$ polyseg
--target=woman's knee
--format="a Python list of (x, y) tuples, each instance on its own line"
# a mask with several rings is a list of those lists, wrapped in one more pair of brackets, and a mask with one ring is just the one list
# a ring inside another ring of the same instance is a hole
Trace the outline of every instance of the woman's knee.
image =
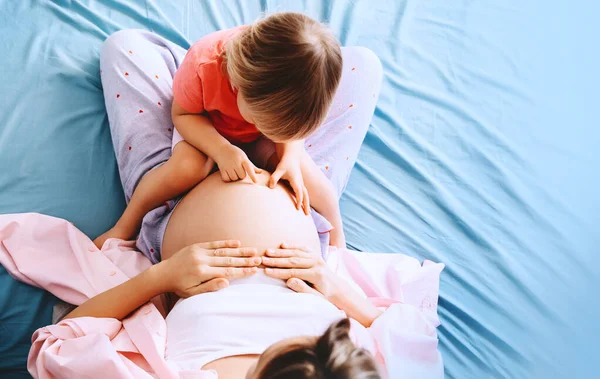
[(354, 67), (360, 67), (361, 71), (369, 74), (363, 78), (377, 84), (378, 88), (382, 80), (383, 72), (382, 64), (378, 56), (371, 50), (365, 47), (359, 46), (355, 46), (351, 47), (343, 47), (342, 49), (344, 64)]
[(101, 52), (101, 60), (108, 58), (113, 59), (124, 51), (128, 50), (127, 46), (132, 46), (132, 42), (135, 42), (135, 45), (139, 45), (139, 41), (143, 39), (144, 30), (134, 29), (124, 29), (126, 30), (121, 30), (114, 33), (107, 38), (103, 44)]

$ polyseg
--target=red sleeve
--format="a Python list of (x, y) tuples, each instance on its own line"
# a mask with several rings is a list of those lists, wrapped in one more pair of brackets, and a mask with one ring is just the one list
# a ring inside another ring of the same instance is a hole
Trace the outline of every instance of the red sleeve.
[(197, 72), (197, 60), (194, 53), (190, 51), (186, 56), (175, 74), (172, 87), (175, 101), (184, 109), (189, 112), (196, 113), (202, 113), (204, 110), (204, 103), (202, 85), (202, 81)]

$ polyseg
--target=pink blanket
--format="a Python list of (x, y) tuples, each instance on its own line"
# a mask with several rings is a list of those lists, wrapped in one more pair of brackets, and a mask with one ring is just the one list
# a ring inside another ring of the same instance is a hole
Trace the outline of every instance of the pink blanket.
[[(369, 349), (385, 364), (390, 378), (443, 378), (443, 363), (438, 350), (436, 328), (439, 324), (437, 309), (439, 274), (445, 265), (426, 261), (421, 266), (417, 260), (400, 254), (382, 254), (353, 252), (343, 249), (331, 249), (326, 261), (336, 273), (345, 278), (385, 311), (368, 330), (353, 322), (352, 330), (356, 343)], [(28, 360), (28, 370), (35, 378), (68, 377), (139, 378), (178, 378), (183, 377), (216, 378), (216, 373), (209, 371), (190, 373), (176, 372), (164, 358), (166, 338), (165, 309), (163, 298), (158, 298), (143, 306), (122, 322), (115, 319), (86, 317), (68, 320), (38, 329), (34, 334)], [(76, 305), (131, 278), (150, 266), (150, 262), (134, 248), (134, 243), (111, 239), (100, 252), (90, 239), (66, 220), (38, 214), (0, 215), (0, 263), (18, 280), (49, 291), (62, 300)]]

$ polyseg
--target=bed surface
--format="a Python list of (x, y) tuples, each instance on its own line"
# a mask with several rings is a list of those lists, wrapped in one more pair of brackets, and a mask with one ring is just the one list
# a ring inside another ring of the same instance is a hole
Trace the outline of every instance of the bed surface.
[[(179, 1), (159, 0), (61, 1), (0, 1), (0, 89), (0, 213), (40, 212), (68, 219), (93, 238), (114, 222), (125, 206), (108, 129), (99, 74), (99, 54), (104, 38), (123, 28), (147, 28), (185, 47), (208, 32), (254, 21), (262, 11), (300, 10), (329, 23), (343, 45), (363, 45), (373, 50), (383, 62), (385, 77), (376, 113), (341, 204), (349, 246), (364, 251), (398, 252), (447, 264), (441, 282), (439, 339), (447, 378), (586, 378), (595, 376), (592, 366), (600, 330), (599, 276), (600, 168), (600, 118), (598, 114), (600, 5), (587, 0), (555, 5), (543, 1), (491, 0), (485, 2), (432, 0), (372, 1)], [(53, 296), (13, 281), (0, 266), (0, 377), (22, 376), (32, 331), (50, 321)]]

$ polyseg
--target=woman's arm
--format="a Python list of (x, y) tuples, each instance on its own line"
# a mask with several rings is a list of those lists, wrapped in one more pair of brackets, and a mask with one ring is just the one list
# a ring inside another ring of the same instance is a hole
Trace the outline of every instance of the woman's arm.
[(131, 279), (117, 286), (90, 299), (65, 316), (64, 319), (88, 316), (93, 317), (115, 318), (121, 320), (129, 314), (153, 298), (165, 292), (163, 279), (160, 273), (160, 264), (157, 264)]
[[(337, 287), (337, 291), (332, 294), (326, 298), (337, 307), (345, 312), (347, 316), (354, 319), (366, 327), (370, 327), (374, 320), (382, 314), (383, 312), (378, 309), (366, 298), (359, 294), (333, 272), (329, 272), (328, 275), (332, 275), (336, 277), (331, 279), (341, 282)], [(310, 288), (304, 281), (296, 280), (297, 283), (291, 283), (290, 289), (291, 288), (298, 292), (303, 292), (302, 289), (306, 287)], [(298, 289), (294, 289), (295, 285)]]
[(181, 297), (188, 297), (201, 293), (214, 291), (227, 287), (229, 283), (228, 279), (240, 278), (252, 275), (256, 272), (261, 260), (257, 255), (257, 250), (253, 248), (240, 248), (240, 241), (218, 241), (207, 243), (202, 243), (189, 246), (176, 253), (170, 258), (150, 267), (145, 271), (123, 283), (90, 299), (68, 314), (65, 318), (86, 317), (84, 316), (114, 318), (121, 320), (157, 295), (168, 292), (174, 292)]

